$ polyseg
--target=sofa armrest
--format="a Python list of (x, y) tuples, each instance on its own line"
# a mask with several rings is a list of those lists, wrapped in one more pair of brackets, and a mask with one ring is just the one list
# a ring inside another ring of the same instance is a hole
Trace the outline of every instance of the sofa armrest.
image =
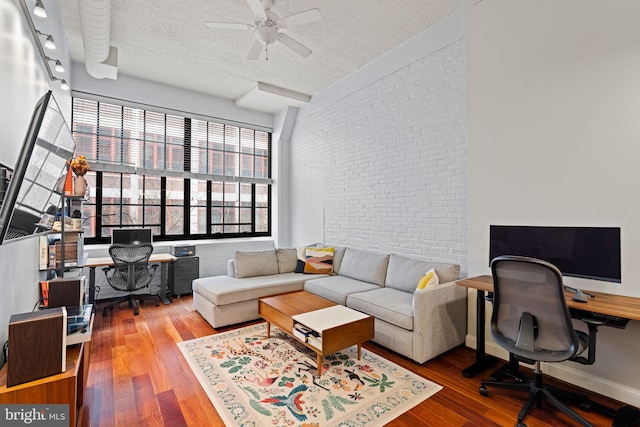
[(227, 276), (231, 278), (235, 278), (236, 277), (235, 270), (235, 263), (233, 259), (229, 259), (227, 263)]
[(453, 281), (414, 291), (413, 298), (414, 323), (413, 338), (413, 359), (421, 363), (431, 359), (463, 343), (465, 339), (467, 326), (467, 289)]

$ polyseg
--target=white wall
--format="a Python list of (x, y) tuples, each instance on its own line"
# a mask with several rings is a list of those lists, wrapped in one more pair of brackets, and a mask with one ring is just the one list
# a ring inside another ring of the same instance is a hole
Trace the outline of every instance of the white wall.
[[(0, 128), (2, 132), (0, 139), (0, 162), (14, 168), (37, 100), (49, 89), (49, 80), (43, 69), (43, 65), (34, 47), (30, 32), (23, 18), (17, 0), (0, 0), (0, 87)], [(27, 238), (0, 245), (0, 332), (0, 345), (7, 341), (7, 325), (12, 314), (31, 311), (38, 300), (40, 275), (37, 269), (38, 255), (38, 238)], [(62, 105), (65, 101), (65, 95), (55, 87), (54, 95)]]
[[(640, 36), (637, 19), (640, 14), (640, 2), (629, 0), (606, 2), (595, 0), (537, 0), (487, 0), (466, 2), (468, 97), (469, 275), (488, 274), (488, 233), (490, 224), (620, 226), (622, 233), (622, 284), (616, 284), (567, 278), (568, 285), (625, 295), (640, 296), (640, 271), (637, 267), (640, 254), (639, 202), (636, 196), (640, 173), (637, 163), (640, 156)], [(625, 331), (602, 327), (598, 335), (597, 363), (590, 367), (569, 362), (544, 368), (547, 372), (631, 404), (640, 405), (640, 367), (638, 363), (640, 322), (631, 322)], [(470, 295), (469, 343), (475, 343), (475, 294)], [(496, 345), (489, 345), (489, 351), (497, 353)]]
[(292, 238), (296, 245), (319, 241), (385, 252), (394, 252), (417, 258), (456, 262), (466, 271), (467, 234), (465, 63), (462, 13), (442, 22), (337, 83), (313, 98), (310, 104), (300, 109), (291, 143), (291, 209), (293, 219)]

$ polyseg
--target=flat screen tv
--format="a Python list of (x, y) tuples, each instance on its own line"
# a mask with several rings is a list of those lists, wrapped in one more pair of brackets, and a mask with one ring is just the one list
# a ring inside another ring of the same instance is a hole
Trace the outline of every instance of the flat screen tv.
[(13, 173), (0, 209), (0, 243), (13, 239), (44, 231), (36, 225), (51, 206), (57, 210), (60, 206), (62, 189), (57, 186), (67, 173), (67, 162), (72, 158), (75, 148), (75, 142), (64, 118), (51, 92), (49, 90), (37, 103)]
[(621, 243), (619, 227), (569, 227), (490, 225), (490, 263), (496, 256), (507, 255), (516, 255), (541, 259), (551, 263), (559, 269), (564, 276), (583, 278), (617, 283), (621, 283)]
[(129, 244), (152, 243), (152, 230), (149, 228), (131, 228), (127, 229), (114, 229), (112, 232), (112, 244), (116, 243), (119, 244)]

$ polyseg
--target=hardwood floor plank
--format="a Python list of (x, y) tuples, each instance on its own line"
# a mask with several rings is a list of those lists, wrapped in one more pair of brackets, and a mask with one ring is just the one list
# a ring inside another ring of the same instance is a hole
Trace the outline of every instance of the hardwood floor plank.
[(165, 426), (180, 427), (186, 427), (187, 424), (175, 395), (172, 390), (161, 393), (157, 396)]
[(140, 375), (133, 378), (135, 404), (137, 412), (138, 425), (154, 425), (163, 426), (161, 411), (148, 373)]
[[(97, 306), (91, 349), (91, 361), (85, 398), (86, 405), (82, 423), (82, 427), (140, 426), (216, 426), (224, 424), (179, 350), (176, 343), (261, 322), (257, 321), (216, 329), (212, 328), (193, 308), (191, 296), (173, 299), (173, 304), (156, 306), (148, 302), (141, 307), (139, 316), (134, 316), (126, 304), (116, 307), (106, 318), (101, 315), (102, 301)], [(443, 386), (441, 391), (389, 423), (390, 427), (441, 426), (514, 426), (517, 414), (525, 401), (525, 394), (506, 390), (490, 389), (487, 398), (479, 394), (480, 380), (489, 376), (489, 371), (473, 378), (464, 378), (460, 371), (474, 361), (475, 351), (463, 346), (454, 349), (424, 364), (420, 365), (370, 341), (364, 347), (417, 374)], [(570, 418), (546, 402), (541, 409), (535, 408), (525, 420), (529, 427), (574, 426)], [(579, 413), (596, 426), (611, 426), (611, 418), (596, 411), (586, 412), (578, 409)], [(622, 403), (588, 392), (589, 397), (595, 401), (617, 409)], [(573, 386), (549, 379), (554, 385), (576, 390)]]

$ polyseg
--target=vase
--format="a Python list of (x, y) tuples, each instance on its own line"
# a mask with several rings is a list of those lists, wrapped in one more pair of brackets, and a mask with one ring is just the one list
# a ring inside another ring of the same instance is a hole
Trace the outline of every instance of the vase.
[(74, 180), (74, 185), (73, 192), (75, 196), (84, 196), (86, 191), (87, 184), (86, 180), (84, 176), (76, 176)]

